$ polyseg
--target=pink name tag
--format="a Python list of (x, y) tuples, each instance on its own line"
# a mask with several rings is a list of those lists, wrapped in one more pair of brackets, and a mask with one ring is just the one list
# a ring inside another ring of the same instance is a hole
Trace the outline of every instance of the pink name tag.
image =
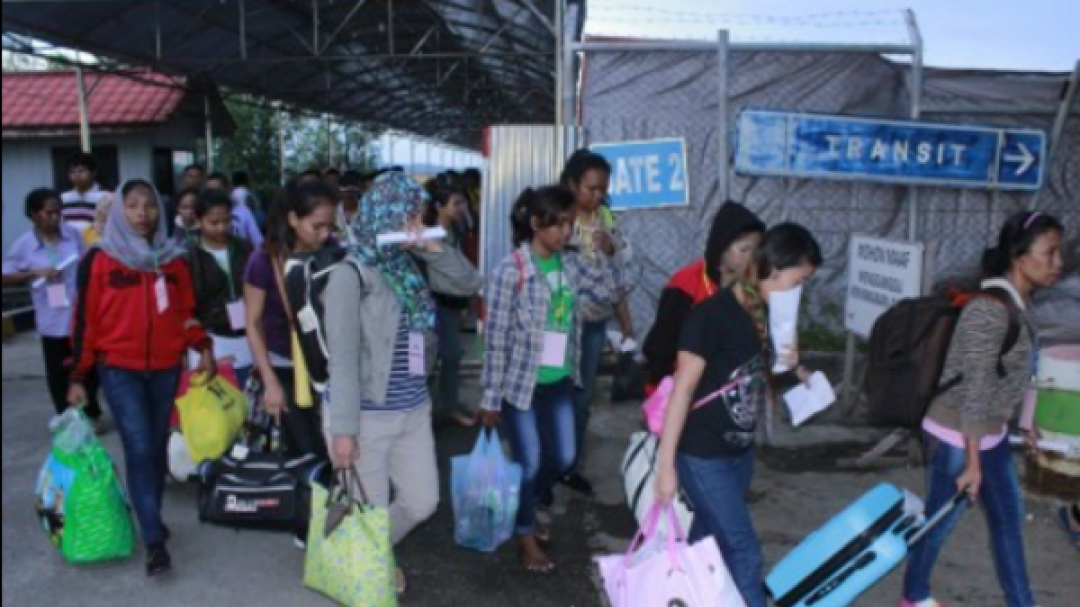
[(46, 287), (46, 293), (48, 306), (53, 309), (65, 309), (71, 306), (67, 293), (66, 285), (62, 284), (54, 284)]
[(418, 333), (409, 333), (408, 354), (409, 374), (413, 376), (426, 376), (425, 355), (425, 341), (423, 335)]
[(229, 318), (231, 327), (233, 331), (241, 331), (246, 329), (246, 306), (244, 301), (241, 300), (227, 304), (227, 311)]
[(170, 305), (166, 279), (164, 276), (159, 276), (156, 281), (154, 288), (158, 314), (163, 314), (168, 310)]
[(568, 335), (565, 333), (553, 332), (544, 332), (541, 366), (559, 368), (566, 366), (566, 361), (568, 342)]

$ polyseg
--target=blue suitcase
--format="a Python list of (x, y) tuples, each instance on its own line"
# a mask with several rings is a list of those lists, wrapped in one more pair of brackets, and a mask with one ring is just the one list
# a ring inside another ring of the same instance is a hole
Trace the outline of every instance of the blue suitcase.
[(771, 571), (766, 580), (767, 591), (777, 607), (845, 607), (889, 573), (906, 558), (909, 548), (959, 504), (967, 499), (967, 492), (960, 493), (929, 521), (924, 520), (921, 501), (913, 495), (888, 484), (881, 484), (867, 493), (806, 539)]

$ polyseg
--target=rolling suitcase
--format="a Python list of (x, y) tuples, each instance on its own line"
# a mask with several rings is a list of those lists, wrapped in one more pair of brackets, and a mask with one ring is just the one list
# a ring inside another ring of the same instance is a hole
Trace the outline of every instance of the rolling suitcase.
[(956, 507), (967, 500), (967, 492), (959, 493), (929, 521), (924, 520), (922, 500), (889, 484), (881, 484), (864, 495), (821, 528), (814, 532), (772, 570), (766, 580), (767, 591), (777, 607), (845, 607), (905, 560), (910, 548)]

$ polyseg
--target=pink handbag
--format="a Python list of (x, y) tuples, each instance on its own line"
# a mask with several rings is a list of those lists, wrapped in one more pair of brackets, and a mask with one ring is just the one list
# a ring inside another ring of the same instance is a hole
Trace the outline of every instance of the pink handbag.
[[(667, 376), (661, 382), (652, 395), (643, 403), (642, 408), (649, 431), (657, 437), (661, 436), (665, 417), (674, 387), (674, 380), (673, 376)], [(724, 386), (693, 404), (690, 410), (695, 410), (709, 403), (737, 386), (739, 382), (735, 381)]]
[[(599, 557), (597, 561), (611, 607), (654, 607), (675, 605), (681, 607), (747, 607), (736, 587), (713, 538), (709, 537), (691, 547), (685, 541), (685, 536), (670, 506), (657, 504), (650, 513), (647, 524), (636, 536), (627, 554)], [(666, 534), (666, 541), (657, 541), (657, 530), (662, 512), (666, 513), (673, 532)]]

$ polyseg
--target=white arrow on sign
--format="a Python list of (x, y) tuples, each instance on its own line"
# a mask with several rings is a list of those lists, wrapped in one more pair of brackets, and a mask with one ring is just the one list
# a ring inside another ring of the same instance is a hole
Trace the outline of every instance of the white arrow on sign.
[(1020, 176), (1029, 170), (1034, 163), (1036, 158), (1023, 143), (1018, 143), (1019, 150), (1020, 154), (1005, 154), (1003, 159), (1007, 162), (1011, 162), (1020, 163), (1015, 173), (1016, 176)]

